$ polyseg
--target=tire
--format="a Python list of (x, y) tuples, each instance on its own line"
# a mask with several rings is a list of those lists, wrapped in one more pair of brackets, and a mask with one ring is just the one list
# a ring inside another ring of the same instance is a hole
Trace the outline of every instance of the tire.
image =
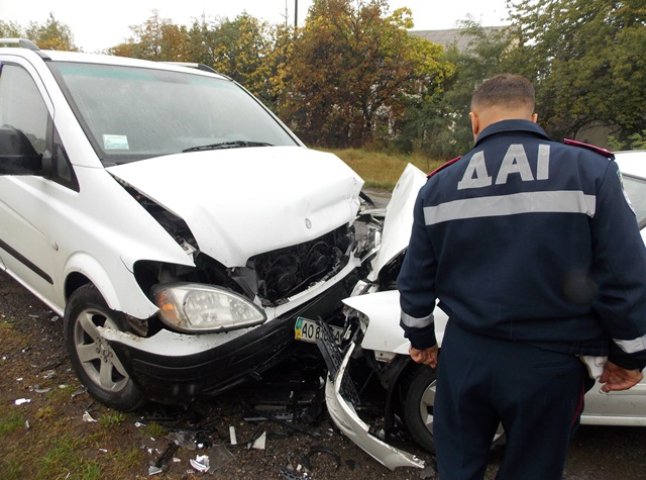
[(131, 379), (113, 350), (99, 334), (95, 327), (99, 326), (121, 330), (123, 326), (121, 313), (110, 310), (102, 296), (93, 285), (89, 284), (79, 288), (70, 296), (65, 310), (64, 325), (64, 335), (67, 351), (76, 374), (92, 396), (109, 407), (123, 411), (131, 411), (144, 404), (144, 397)]
[(423, 448), (431, 453), (435, 453), (432, 431), (433, 423), (433, 406), (435, 398), (436, 376), (435, 370), (430, 367), (422, 365), (413, 365), (402, 380), (403, 391), (402, 408), (403, 419), (406, 427), (413, 440)]

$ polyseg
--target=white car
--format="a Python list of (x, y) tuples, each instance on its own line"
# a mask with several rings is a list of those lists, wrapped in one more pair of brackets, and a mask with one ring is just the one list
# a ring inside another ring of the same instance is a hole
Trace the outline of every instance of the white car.
[[(383, 232), (382, 248), (373, 262), (373, 269), (368, 279), (357, 286), (355, 295), (345, 300), (347, 322), (339, 350), (326, 328), (318, 347), (324, 352), (330, 373), (326, 385), (326, 399), (328, 411), (337, 426), (360, 447), (385, 466), (392, 469), (400, 466), (421, 467), (425, 464), (421, 459), (375, 435), (375, 429), (367, 418), (362, 418), (366, 399), (357, 393), (357, 387), (366, 377), (366, 371), (375, 372), (382, 389), (386, 432), (393, 427), (397, 419), (402, 419), (413, 440), (426, 450), (433, 451), (432, 427), (436, 377), (433, 369), (413, 363), (408, 354), (410, 345), (399, 326), (400, 312), (398, 291), (392, 289), (408, 239), (412, 223), (412, 204), (410, 198), (393, 198), (389, 206), (405, 204), (396, 217), (388, 215)], [(581, 423), (595, 425), (646, 426), (646, 379), (630, 390), (602, 393), (598, 384), (587, 393)], [(622, 172), (624, 188), (634, 208), (642, 233), (642, 238), (646, 239), (646, 151), (618, 152), (615, 157)], [(440, 346), (448, 317), (438, 306), (434, 313), (436, 335)], [(418, 171), (411, 173), (410, 181), (421, 186), (426, 177)], [(375, 390), (370, 390), (373, 400)]]
[(40, 50), (29, 41), (3, 38), (0, 50), (0, 266), (63, 318), (65, 342), (76, 374), (94, 397), (114, 408), (129, 410), (147, 400), (185, 404), (202, 395), (213, 395), (261, 374), (284, 357), (293, 345), (295, 317), (341, 318), (341, 299), (348, 296), (362, 273), (361, 260), (371, 248), (370, 227), (363, 243), (356, 240), (354, 230), (361, 203), (362, 179), (335, 155), (307, 149), (285, 125), (239, 84), (202, 66), (197, 68), (116, 57)]

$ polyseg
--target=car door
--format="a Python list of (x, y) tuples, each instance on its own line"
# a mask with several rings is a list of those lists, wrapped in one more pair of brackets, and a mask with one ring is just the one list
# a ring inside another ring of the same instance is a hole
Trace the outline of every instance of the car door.
[(0, 59), (0, 254), (6, 270), (51, 305), (59, 279), (54, 271), (59, 250), (58, 240), (51, 238), (51, 227), (57, 220), (57, 212), (59, 208), (60, 190), (77, 190), (73, 172), (53, 125), (52, 117), (53, 107), (35, 70), (29, 63), (17, 57), (11, 61)]

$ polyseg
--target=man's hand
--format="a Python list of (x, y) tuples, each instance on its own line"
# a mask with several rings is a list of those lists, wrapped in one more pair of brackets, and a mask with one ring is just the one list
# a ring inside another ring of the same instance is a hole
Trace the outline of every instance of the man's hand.
[(408, 350), (413, 361), (417, 363), (424, 364), (429, 366), (435, 369), (437, 367), (438, 353), (438, 347), (436, 344), (435, 346), (420, 350), (412, 347)]
[(602, 374), (599, 380), (602, 384), (601, 391), (606, 392), (624, 390), (630, 389), (631, 388), (643, 379), (643, 374), (638, 370), (631, 370), (625, 369), (611, 362), (607, 362), (604, 367)]

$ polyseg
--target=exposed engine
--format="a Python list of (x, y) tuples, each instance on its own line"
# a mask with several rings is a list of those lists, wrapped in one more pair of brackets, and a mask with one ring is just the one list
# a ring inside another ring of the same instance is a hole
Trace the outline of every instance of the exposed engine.
[(353, 231), (350, 227), (343, 226), (315, 240), (290, 247), (258, 255), (250, 259), (247, 266), (256, 272), (258, 280), (258, 294), (264, 304), (276, 304), (304, 290), (313, 283), (330, 278), (342, 269), (347, 264), (354, 241)]

